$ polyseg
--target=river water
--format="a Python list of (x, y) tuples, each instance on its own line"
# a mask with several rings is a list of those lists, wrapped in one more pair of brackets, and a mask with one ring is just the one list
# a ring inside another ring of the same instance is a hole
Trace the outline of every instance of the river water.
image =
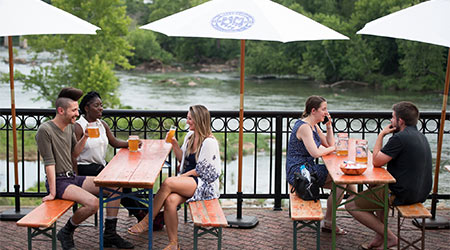
[[(121, 82), (119, 96), (122, 104), (130, 106), (134, 109), (159, 110), (187, 110), (189, 106), (196, 104), (203, 104), (211, 110), (239, 110), (239, 72), (229, 73), (174, 73), (160, 74), (140, 72), (116, 72)], [(353, 86), (344, 88), (323, 88), (317, 83), (309, 81), (290, 78), (261, 80), (249, 78), (245, 83), (245, 110), (301, 111), (307, 97), (311, 95), (321, 95), (327, 99), (329, 110), (342, 110), (346, 111), (357, 110), (390, 111), (391, 105), (396, 102), (406, 100), (416, 103), (421, 111), (440, 111), (442, 103), (442, 94), (384, 90)], [(16, 108), (48, 108), (53, 105), (45, 100), (34, 101), (33, 99), (39, 94), (35, 91), (23, 91), (23, 82), (15, 81)], [(10, 108), (10, 95), (9, 84), (0, 83), (0, 108)], [(450, 193), (450, 173), (442, 169), (440, 176), (439, 193)], [(236, 162), (230, 162), (227, 177), (230, 181), (227, 192), (235, 189), (235, 181), (231, 181), (237, 178)], [(443, 164), (450, 164), (450, 137), (445, 135), (442, 154)], [(0, 48), (0, 73), (7, 73), (9, 69), (5, 61), (8, 58), (6, 48)], [(16, 64), (15, 69), (28, 74), (33, 67), (28, 64)], [(5, 167), (0, 167), (0, 190), (4, 190), (6, 186), (4, 182), (6, 173)], [(258, 184), (258, 190), (267, 187), (264, 177), (264, 171), (259, 171)], [(245, 157), (244, 162), (250, 174), (245, 176), (252, 176), (253, 157)], [(264, 164), (268, 164), (268, 157), (261, 154), (258, 158), (258, 168), (265, 169)], [(42, 53), (40, 64), (50, 63), (51, 55)], [(435, 157), (436, 150), (436, 136), (428, 136)], [(19, 50), (19, 58), (30, 60), (31, 56), (27, 54), (25, 50)], [(253, 192), (251, 185), (244, 185), (244, 192)], [(373, 146), (375, 136), (368, 138), (369, 146)], [(0, 160), (0, 166), (5, 166), (5, 162)], [(171, 79), (163, 82), (162, 77)], [(30, 171), (34, 175), (35, 177), (37, 171)], [(253, 183), (252, 179), (244, 182)], [(31, 180), (32, 176), (26, 176)], [(195, 82), (190, 84), (186, 81)], [(25, 184), (30, 186), (35, 184)]]

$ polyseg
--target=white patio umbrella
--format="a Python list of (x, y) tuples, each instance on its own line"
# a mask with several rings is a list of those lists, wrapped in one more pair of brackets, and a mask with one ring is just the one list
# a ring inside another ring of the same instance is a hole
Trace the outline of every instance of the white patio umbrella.
[(0, 219), (5, 220), (18, 220), (26, 214), (20, 211), (20, 186), (18, 183), (18, 164), (17, 147), (16, 120), (14, 86), (14, 71), (12, 47), (12, 36), (47, 34), (95, 34), (99, 28), (71, 14), (39, 0), (0, 0), (0, 32), (0, 36), (8, 36), (9, 52), (9, 64), (10, 78), (11, 100), (11, 105), (13, 136), (14, 166), (15, 182), (15, 192), (16, 198), (14, 211), (5, 211), (1, 214)]
[[(357, 34), (363, 34), (390, 37), (422, 42), (448, 47), (450, 47), (450, 0), (430, 0), (393, 13), (370, 22), (366, 24), (364, 28), (357, 32)], [(432, 205), (432, 218), (426, 222), (426, 227), (437, 227), (435, 228), (449, 227), (449, 223), (448, 219), (436, 218), (436, 209), (439, 174), (442, 146), (444, 126), (446, 117), (446, 108), (448, 100), (450, 65), (450, 50), (449, 50), (442, 107), (441, 118), (439, 130), (434, 181)]]
[(237, 219), (227, 217), (229, 224), (241, 227), (253, 227), (258, 223), (257, 219), (249, 216), (242, 217), (241, 213), (242, 207), (242, 170), (243, 120), (244, 100), (245, 40), (260, 40), (284, 42), (318, 40), (343, 40), (349, 38), (290, 9), (269, 0), (213, 0), (180, 12), (140, 27), (162, 33), (170, 36), (237, 39), (241, 40), (240, 99), (239, 153), (238, 160), (238, 196)]

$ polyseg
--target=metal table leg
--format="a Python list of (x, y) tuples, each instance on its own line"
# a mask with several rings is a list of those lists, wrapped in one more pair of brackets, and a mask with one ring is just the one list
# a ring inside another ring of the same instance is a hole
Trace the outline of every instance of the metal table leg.
[(100, 250), (103, 250), (104, 246), (103, 245), (103, 225), (104, 221), (103, 216), (103, 187), (100, 187), (99, 190), (99, 227), (99, 234)]
[(335, 183), (333, 181), (332, 184), (332, 196), (333, 194), (332, 201), (333, 205), (332, 206), (332, 248), (333, 250), (336, 249), (336, 219), (337, 203), (336, 192), (337, 188)]

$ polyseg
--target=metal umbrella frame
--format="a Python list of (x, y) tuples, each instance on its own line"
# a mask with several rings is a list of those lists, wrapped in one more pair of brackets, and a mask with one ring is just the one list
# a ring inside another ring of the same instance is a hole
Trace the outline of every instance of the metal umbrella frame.
[[(8, 23), (11, 25), (4, 25), (0, 26), (0, 36), (8, 36), (9, 66), (10, 83), (11, 101), (11, 114), (13, 138), (14, 171), (15, 181), (14, 190), (15, 188), (15, 210), (5, 210), (0, 216), (0, 220), (17, 220), (25, 216), (28, 211), (20, 209), (20, 186), (18, 180), (18, 161), (17, 142), (15, 101), (14, 84), (14, 66), (13, 51), (12, 36), (50, 34), (95, 34), (99, 28), (69, 13), (44, 2), (39, 0), (0, 0), (0, 23), (4, 24)], [(11, 20), (15, 20), (18, 15), (22, 18), (11, 24)]]
[[(443, 136), (448, 98), (450, 74), (450, 15), (448, 14), (450, 10), (450, 0), (430, 0), (404, 9), (390, 14), (367, 23), (364, 28), (358, 31), (357, 34), (373, 35), (410, 40), (449, 47), (446, 72), (440, 123), (439, 128), (435, 170), (433, 191), (432, 196), (432, 218), (426, 220), (425, 228), (449, 228), (450, 224), (448, 219), (436, 216), (437, 197), (442, 148)], [(415, 223), (420, 226), (420, 223)]]
[(315, 21), (277, 3), (267, 0), (213, 0), (142, 26), (141, 29), (147, 29), (165, 34), (169, 36), (232, 39), (240, 40), (240, 92), (239, 127), (237, 208), (237, 217), (226, 216), (230, 225), (242, 228), (250, 228), (257, 225), (258, 221), (254, 216), (242, 216), (242, 186), (243, 132), (245, 65), (245, 40), (258, 40), (283, 42), (321, 40), (347, 40), (347, 37)]

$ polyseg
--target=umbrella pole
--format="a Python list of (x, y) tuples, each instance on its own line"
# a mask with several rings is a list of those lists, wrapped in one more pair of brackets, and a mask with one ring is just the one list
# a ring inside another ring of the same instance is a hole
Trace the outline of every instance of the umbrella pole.
[(226, 217), (229, 225), (232, 227), (235, 226), (241, 228), (252, 228), (256, 226), (259, 222), (257, 218), (253, 216), (242, 216), (242, 174), (243, 152), (243, 124), (244, 116), (243, 118), (244, 110), (244, 92), (245, 70), (245, 40), (241, 40), (240, 69), (240, 94), (239, 131), (238, 161), (238, 180), (237, 203), (237, 213), (236, 217), (230, 215)]
[[(446, 74), (444, 92), (443, 96), (443, 100), (440, 124), (438, 138), (438, 144), (437, 149), (435, 170), (433, 191), (432, 196), (432, 201), (431, 210), (432, 218), (425, 220), (425, 228), (440, 229), (449, 228), (450, 224), (449, 220), (445, 218), (440, 216), (436, 216), (436, 211), (438, 190), (439, 174), (440, 168), (442, 147), (444, 127), (445, 123), (446, 115), (446, 110), (448, 99), (449, 86), (450, 74), (450, 50), (449, 48)], [(422, 227), (422, 222), (416, 220), (414, 224), (418, 227)]]
[(14, 166), (15, 186), (14, 184), (15, 194), (15, 210), (7, 210), (3, 212), (0, 216), (0, 220), (18, 220), (27, 214), (31, 210), (23, 211), (21, 213), (20, 204), (20, 186), (18, 180), (18, 159), (17, 144), (16, 121), (15, 99), (14, 88), (14, 73), (13, 50), (12, 37), (8, 35), (9, 64), (10, 78), (11, 105), (11, 118), (12, 122), (13, 142)]

